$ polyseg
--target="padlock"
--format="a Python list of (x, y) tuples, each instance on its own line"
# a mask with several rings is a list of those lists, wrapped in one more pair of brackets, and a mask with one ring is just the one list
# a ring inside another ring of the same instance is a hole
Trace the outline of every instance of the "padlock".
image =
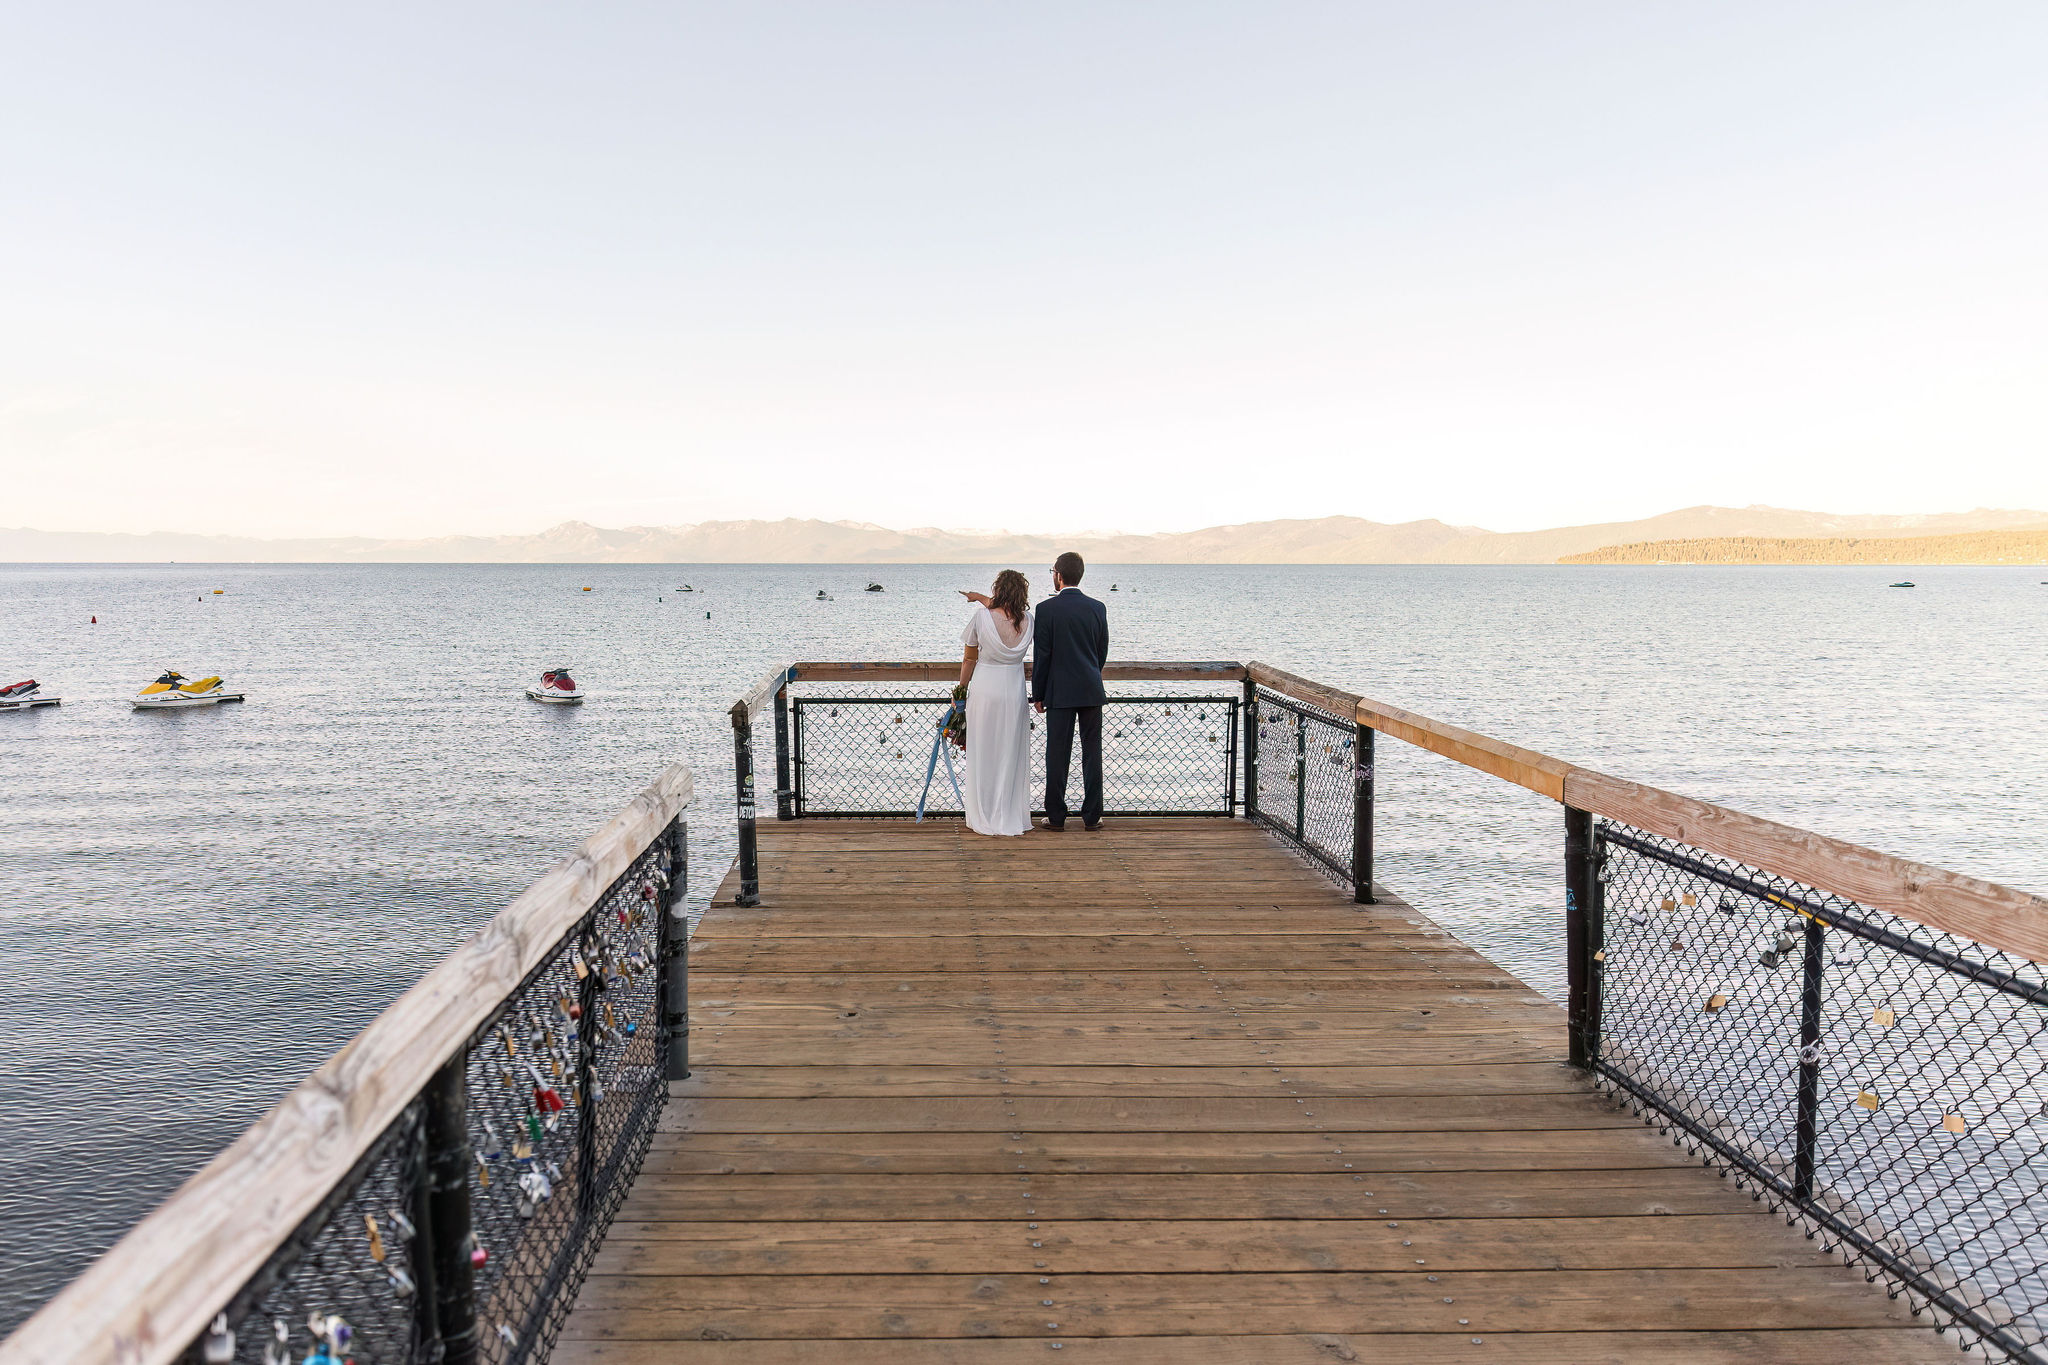
[(235, 1333), (229, 1328), (226, 1313), (221, 1313), (215, 1317), (204, 1339), (202, 1350), (202, 1358), (206, 1365), (230, 1365), (234, 1359), (236, 1338)]
[(1947, 1113), (1942, 1116), (1941, 1126), (1944, 1130), (1952, 1134), (1964, 1134), (1967, 1130), (1967, 1120), (1959, 1113)]
[(1759, 964), (1767, 968), (1777, 968), (1782, 960), (1779, 951), (1767, 950), (1759, 954), (1758, 960)]
[(1856, 1103), (1864, 1109), (1874, 1111), (1880, 1107), (1880, 1098), (1875, 1092), (1868, 1090), (1859, 1090)]
[(1888, 1007), (1877, 1007), (1872, 1010), (1872, 1023), (1876, 1026), (1882, 1028), (1888, 1028), (1894, 1025), (1896, 1017), (1894, 1010)]
[(1729, 1003), (1727, 994), (1717, 992), (1709, 996), (1704, 1006), (1705, 1012), (1712, 1013), (1718, 1012)]
[(386, 1251), (376, 1219), (373, 1215), (365, 1214), (364, 1219), (368, 1242), (368, 1254), (373, 1262), (382, 1263), (386, 1258)]

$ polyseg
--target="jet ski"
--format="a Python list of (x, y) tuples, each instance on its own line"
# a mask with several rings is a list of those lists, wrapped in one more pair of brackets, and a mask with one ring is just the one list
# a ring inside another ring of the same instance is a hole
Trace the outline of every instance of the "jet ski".
[(540, 684), (526, 689), (526, 696), (540, 702), (560, 704), (580, 704), (585, 698), (567, 668), (544, 671)]
[(166, 670), (158, 679), (146, 686), (130, 700), (136, 709), (178, 709), (244, 701), (243, 695), (225, 693), (222, 679), (217, 676), (190, 682), (174, 670)]
[(864, 591), (871, 593), (879, 593), (884, 591), (883, 585), (878, 582), (871, 581), (866, 587)]
[(61, 704), (61, 698), (40, 695), (40, 684), (33, 678), (0, 688), (0, 710), (24, 710), (42, 706), (52, 706)]
[(831, 601), (835, 599), (822, 588), (817, 591), (814, 600), (821, 601)]

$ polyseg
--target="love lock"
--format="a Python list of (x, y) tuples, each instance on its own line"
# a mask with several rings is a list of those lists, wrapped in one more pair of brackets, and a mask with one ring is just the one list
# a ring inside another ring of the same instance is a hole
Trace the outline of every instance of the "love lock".
[(1813, 1065), (1818, 1063), (1823, 1055), (1821, 1047), (1817, 1044), (1802, 1045), (1797, 1054), (1801, 1063), (1807, 1065)]

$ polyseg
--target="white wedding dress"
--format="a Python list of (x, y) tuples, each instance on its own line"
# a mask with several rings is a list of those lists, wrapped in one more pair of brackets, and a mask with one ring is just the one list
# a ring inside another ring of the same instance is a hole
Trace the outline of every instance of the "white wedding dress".
[(1031, 830), (1030, 767), (1029, 759), (1030, 715), (1024, 660), (1033, 638), (1033, 615), (1027, 611), (1014, 644), (1006, 642), (991, 609), (977, 605), (962, 635), (963, 643), (978, 648), (978, 658), (970, 681), (966, 710), (967, 738), (964, 793), (966, 822), (977, 834), (1015, 837)]

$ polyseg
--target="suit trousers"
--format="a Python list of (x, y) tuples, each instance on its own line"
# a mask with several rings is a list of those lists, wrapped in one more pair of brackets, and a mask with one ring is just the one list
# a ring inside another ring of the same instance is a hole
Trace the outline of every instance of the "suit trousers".
[(1046, 708), (1047, 786), (1045, 800), (1047, 819), (1054, 824), (1063, 824), (1068, 815), (1067, 788), (1075, 728), (1079, 727), (1082, 755), (1083, 799), (1081, 813), (1084, 823), (1091, 824), (1102, 818), (1103, 804), (1102, 753), (1101, 736), (1102, 706), (1073, 708)]

